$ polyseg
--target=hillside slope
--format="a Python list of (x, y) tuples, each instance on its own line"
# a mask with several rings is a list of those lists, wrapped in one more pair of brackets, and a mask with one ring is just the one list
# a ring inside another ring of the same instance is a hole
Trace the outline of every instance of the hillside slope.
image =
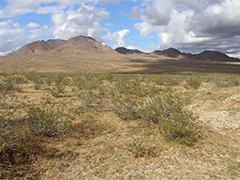
[(78, 37), (71, 38), (67, 40), (58, 40), (60, 39), (53, 40), (43, 41), (45, 40), (40, 41), (36, 41), (25, 45), (21, 48), (20, 49), (9, 54), (6, 56), (23, 55), (44, 54), (53, 55), (70, 55), (68, 56), (83, 54), (91, 56), (94, 55), (91, 53), (116, 53), (113, 49), (106, 45), (104, 45), (90, 37), (82, 36), (76, 36)]

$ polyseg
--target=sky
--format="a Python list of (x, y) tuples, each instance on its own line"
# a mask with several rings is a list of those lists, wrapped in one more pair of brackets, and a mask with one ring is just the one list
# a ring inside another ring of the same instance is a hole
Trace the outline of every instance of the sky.
[(0, 0), (0, 56), (18, 49), (25, 44), (38, 40), (59, 39), (67, 39), (80, 35), (89, 36), (113, 48), (124, 47), (131, 49), (138, 49), (145, 52), (151, 52), (155, 50), (163, 50), (172, 47), (178, 49), (183, 52), (198, 53), (207, 50), (216, 50), (227, 54), (234, 57), (240, 57), (240, 0)]

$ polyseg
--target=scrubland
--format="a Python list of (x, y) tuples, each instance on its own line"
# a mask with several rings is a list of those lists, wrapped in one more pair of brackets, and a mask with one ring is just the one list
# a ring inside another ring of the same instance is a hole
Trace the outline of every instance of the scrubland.
[(196, 74), (103, 74), (32, 73), (0, 73), (0, 174), (0, 179), (131, 179), (240, 179), (240, 174), (240, 117), (240, 74), (213, 74), (208, 73)]

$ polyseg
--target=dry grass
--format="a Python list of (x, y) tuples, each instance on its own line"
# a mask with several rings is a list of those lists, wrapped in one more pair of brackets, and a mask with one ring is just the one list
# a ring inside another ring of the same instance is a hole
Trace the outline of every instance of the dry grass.
[[(35, 161), (31, 164), (26, 166), (20, 170), (10, 170), (0, 167), (2, 171), (9, 171), (5, 177), (14, 172), (16, 177), (40, 179), (240, 179), (240, 158), (239, 145), (240, 137), (240, 121), (239, 117), (240, 93), (240, 87), (232, 87), (216, 88), (210, 83), (204, 83), (196, 90), (184, 88), (184, 82), (173, 86), (175, 90), (191, 97), (193, 101), (189, 108), (193, 110), (194, 114), (199, 116), (197, 123), (200, 125), (198, 141), (191, 147), (179, 144), (175, 142), (165, 140), (157, 127), (153, 124), (140, 121), (122, 121), (111, 110), (95, 111), (93, 107), (88, 111), (80, 113), (75, 120), (72, 132), (66, 136), (58, 136), (51, 138), (45, 138), (41, 140), (42, 154), (38, 155)], [(10, 92), (19, 97), (19, 101), (23, 101), (30, 104), (35, 104), (40, 101), (41, 97), (49, 92), (46, 84), (41, 86), (40, 90), (35, 90), (33, 83), (29, 82), (26, 84), (21, 84), (22, 89), (21, 92)], [(75, 98), (77, 92), (73, 92), (70, 88), (66, 88), (65, 96), (54, 99), (59, 102), (64, 99), (70, 102)], [(136, 153), (143, 153), (138, 157)]]

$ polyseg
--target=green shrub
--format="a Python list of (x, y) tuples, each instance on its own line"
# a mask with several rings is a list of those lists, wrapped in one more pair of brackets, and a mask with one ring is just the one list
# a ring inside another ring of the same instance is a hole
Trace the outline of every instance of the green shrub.
[(21, 88), (19, 86), (20, 83), (24, 83), (25, 81), (22, 77), (11, 75), (12, 76), (8, 76), (3, 79), (0, 83), (0, 90), (5, 91), (19, 91), (17, 92), (21, 91)]
[(173, 140), (183, 144), (185, 144), (189, 146), (193, 145), (193, 144), (196, 140), (196, 128), (193, 123), (193, 122), (195, 118), (191, 115), (193, 114), (186, 112), (182, 112), (184, 113), (175, 113), (171, 115), (171, 119), (162, 123), (162, 129), (161, 131), (164, 136), (167, 140)]
[(98, 98), (98, 93), (96, 91), (94, 92), (87, 90), (82, 92), (81, 93), (78, 97), (78, 102), (77, 107), (84, 111), (88, 109), (89, 107), (93, 106), (95, 107), (101, 104), (101, 100), (102, 99)]
[(182, 97), (182, 96), (170, 93), (159, 96), (153, 97), (148, 99), (141, 108), (141, 117), (146, 120), (154, 123), (159, 124), (162, 130), (161, 131), (166, 139), (171, 140), (175, 140), (175, 141), (189, 145), (195, 140), (195, 133), (194, 122), (195, 118), (191, 112), (184, 109), (189, 102), (189, 100)]
[(216, 87), (220, 88), (225, 87), (229, 87), (240, 86), (240, 77), (236, 75), (226, 76), (227, 75), (223, 76), (217, 75), (219, 76), (214, 76), (214, 77), (210, 79), (210, 82)]
[(43, 101), (41, 102), (36, 106), (29, 107), (28, 112), (28, 121), (31, 122), (31, 127), (33, 132), (43, 137), (49, 137), (53, 136), (57, 134), (66, 134), (71, 128), (72, 122), (74, 118), (75, 115), (70, 107), (69, 109), (66, 104), (62, 102), (56, 104), (48, 99), (43, 99)]
[(125, 95), (115, 97), (112, 101), (112, 110), (120, 119), (125, 120), (132, 120), (143, 119), (148, 122), (151, 122), (158, 125), (161, 129), (161, 131), (165, 138), (169, 140), (173, 140), (187, 145), (190, 145), (196, 140), (195, 135), (195, 131), (194, 122), (195, 118), (191, 112), (185, 109), (188, 104), (189, 104), (190, 100), (179, 95), (171, 93), (164, 92), (163, 94), (156, 95), (143, 98), (139, 98), (135, 96)]
[(18, 106), (13, 104), (14, 99), (12, 98), (8, 99), (0, 94), (0, 112), (1, 110), (0, 117), (0, 161), (6, 165), (10, 165), (12, 164), (14, 165), (24, 163), (28, 161), (31, 161), (34, 151), (34, 145), (35, 145), (33, 137), (32, 138), (31, 133), (28, 128), (27, 122), (22, 120), (17, 119), (17, 110)]
[(201, 86), (202, 82), (202, 81), (201, 77), (197, 76), (188, 76), (186, 79), (186, 84), (183, 86), (188, 89), (190, 88), (191, 89), (195, 89), (195, 90), (199, 88)]
[(112, 99), (111, 104), (112, 102), (112, 109), (115, 114), (122, 120), (135, 120), (140, 118), (138, 111), (139, 108), (136, 101), (133, 97), (129, 95), (124, 95), (126, 96), (116, 96)]
[(82, 74), (77, 77), (73, 78), (73, 84), (71, 85), (78, 87), (79, 90), (91, 91), (99, 87), (101, 83), (101, 82), (97, 76), (92, 74)]
[(58, 98), (59, 96), (60, 98), (63, 94), (64, 92), (65, 94), (65, 86), (61, 84), (57, 84), (50, 89), (49, 90), (51, 95)]
[(9, 120), (3, 119), (1, 120), (0, 121), (0, 161), (4, 163), (5, 164), (13, 164), (15, 165), (27, 162), (27, 161), (31, 161), (33, 157), (34, 145), (33, 138), (29, 129), (24, 127), (26, 125), (23, 122), (19, 123), (16, 121), (14, 122)]

